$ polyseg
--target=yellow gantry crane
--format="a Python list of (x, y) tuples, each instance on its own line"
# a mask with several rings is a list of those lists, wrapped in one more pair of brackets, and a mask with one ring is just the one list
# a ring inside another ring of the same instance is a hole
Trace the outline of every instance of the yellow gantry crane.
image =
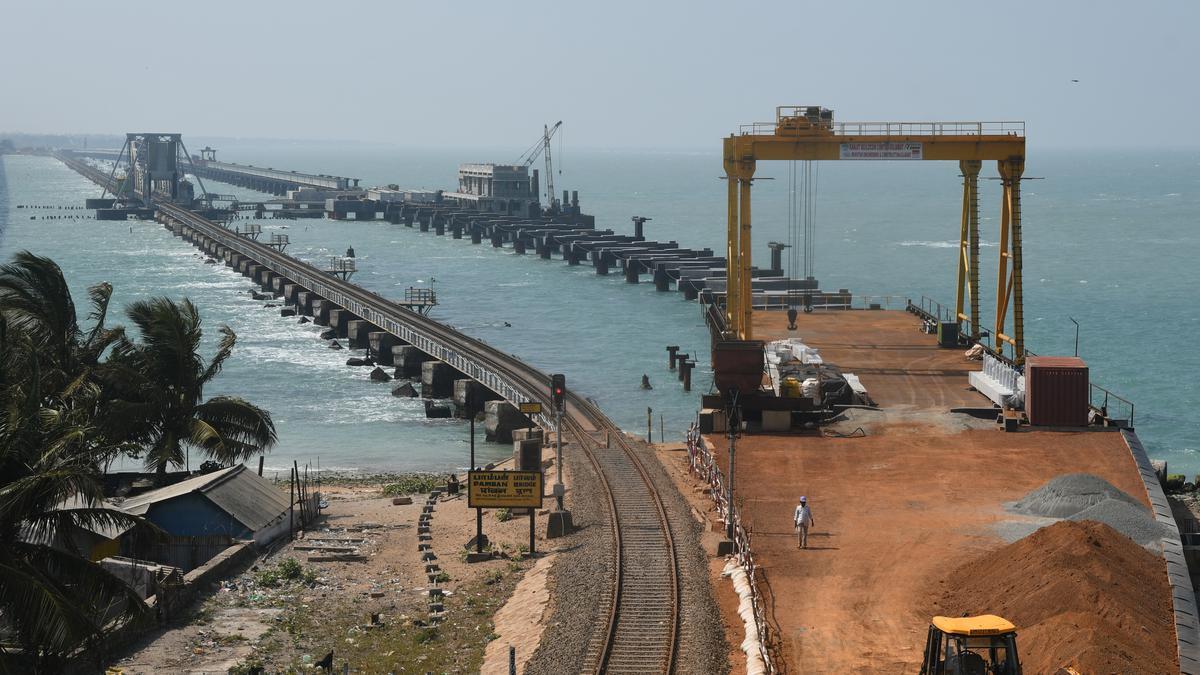
[[(1005, 342), (1011, 346), (1014, 362), (1021, 363), (1024, 358), (1020, 183), (1024, 168), (1025, 135), (1024, 122), (864, 122), (834, 123), (833, 111), (819, 106), (778, 106), (775, 122), (746, 125), (724, 140), (724, 166), (728, 185), (727, 318), (730, 340), (752, 340), (751, 243), (751, 188), (757, 160), (958, 160), (963, 179), (963, 199), (958, 268), (956, 321), (968, 323), (970, 338), (980, 340), (978, 176), (984, 160), (996, 160), (1003, 188), (1001, 209), (996, 311), (992, 349), (1001, 354)], [(1010, 307), (1013, 319), (1011, 335), (1005, 329)]]

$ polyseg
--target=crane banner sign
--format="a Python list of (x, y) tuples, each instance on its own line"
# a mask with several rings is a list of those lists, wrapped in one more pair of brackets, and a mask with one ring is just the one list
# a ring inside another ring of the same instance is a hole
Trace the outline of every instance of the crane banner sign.
[(543, 490), (543, 474), (538, 471), (481, 471), (473, 470), (468, 472), (468, 508), (540, 508), (542, 504)]
[(849, 142), (840, 144), (840, 159), (845, 160), (923, 160), (923, 144), (919, 142), (885, 142), (881, 143), (869, 142)]

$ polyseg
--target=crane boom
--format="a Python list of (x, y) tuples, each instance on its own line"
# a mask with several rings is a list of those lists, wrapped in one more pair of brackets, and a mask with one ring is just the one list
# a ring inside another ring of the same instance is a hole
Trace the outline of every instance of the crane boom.
[(526, 167), (530, 166), (540, 155), (544, 155), (546, 177), (547, 197), (548, 208), (551, 213), (557, 213), (559, 204), (556, 196), (553, 181), (553, 163), (551, 149), (551, 141), (555, 134), (562, 124), (561, 120), (552, 126), (544, 125), (543, 137), (538, 141), (522, 155), (519, 161)]

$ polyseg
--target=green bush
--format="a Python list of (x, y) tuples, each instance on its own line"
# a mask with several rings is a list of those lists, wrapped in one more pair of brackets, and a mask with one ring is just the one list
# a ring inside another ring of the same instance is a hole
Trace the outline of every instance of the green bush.
[(441, 475), (426, 473), (410, 473), (397, 476), (397, 482), (383, 485), (383, 492), (385, 496), (400, 496), (428, 492), (443, 485), (446, 480)]
[(496, 517), (498, 521), (502, 522), (506, 522), (512, 519), (512, 514), (510, 508), (501, 508), (496, 511)]

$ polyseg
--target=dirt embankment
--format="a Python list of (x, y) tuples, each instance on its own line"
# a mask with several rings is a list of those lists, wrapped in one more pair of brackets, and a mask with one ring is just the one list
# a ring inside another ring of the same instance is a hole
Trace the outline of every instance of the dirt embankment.
[(1018, 628), (1018, 647), (1025, 673), (1052, 673), (1066, 665), (1084, 673), (1157, 673), (1178, 672), (1170, 591), (1162, 559), (1106, 525), (1092, 521), (1063, 521), (1038, 530), (1032, 535), (966, 563), (948, 575), (940, 584), (940, 592), (930, 614), (949, 615), (995, 613), (1012, 621)]

